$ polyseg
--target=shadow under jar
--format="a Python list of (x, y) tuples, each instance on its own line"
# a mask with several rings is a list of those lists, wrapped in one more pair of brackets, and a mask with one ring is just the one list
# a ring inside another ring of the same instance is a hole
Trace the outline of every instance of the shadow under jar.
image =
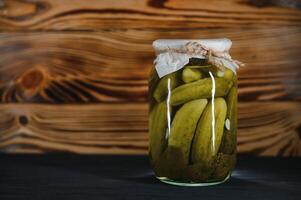
[(153, 44), (157, 57), (149, 78), (149, 151), (150, 161), (156, 176), (159, 180), (171, 184), (189, 186), (213, 185), (227, 181), (235, 165), (236, 157), (237, 113), (237, 81), (236, 70), (242, 63), (232, 60), (228, 52), (233, 43), (228, 39), (210, 39), (208, 40), (156, 40)]

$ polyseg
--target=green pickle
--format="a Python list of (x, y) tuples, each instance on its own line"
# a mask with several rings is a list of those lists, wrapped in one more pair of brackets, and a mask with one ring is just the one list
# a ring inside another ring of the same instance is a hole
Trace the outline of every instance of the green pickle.
[[(235, 165), (236, 159), (237, 112), (237, 81), (236, 74), (229, 69), (220, 69), (203, 59), (194, 59), (183, 68), (172, 73), (159, 78), (155, 70), (152, 70), (149, 82), (150, 110), (149, 119), (150, 144), (149, 149), (150, 160), (157, 178), (164, 182), (179, 185), (208, 185), (220, 183), (226, 180), (230, 175)], [(215, 86), (214, 97), (212, 93), (213, 86)]]
[(199, 69), (195, 68), (193, 68), (193, 66), (191, 67), (187, 67), (183, 70), (182, 75), (182, 80), (186, 83), (188, 83), (201, 79), (203, 75), (202, 76), (202, 72)]
[(173, 89), (178, 85), (180, 80), (179, 77), (178, 73), (174, 72), (176, 73), (169, 74), (162, 78), (158, 83), (153, 93), (153, 97), (157, 102), (161, 102), (161, 101), (165, 100), (168, 93), (168, 83), (171, 90)]
[[(191, 159), (193, 163), (201, 163), (206, 166), (210, 166), (213, 162), (218, 152), (220, 144), (222, 139), (225, 119), (226, 115), (227, 107), (225, 100), (221, 98), (214, 99), (214, 104), (210, 103), (206, 108), (197, 126), (194, 139), (192, 143), (191, 154)], [(214, 116), (212, 118), (212, 111), (214, 112)], [(212, 132), (215, 131), (215, 134)]]
[(153, 161), (155, 162), (159, 157), (162, 153), (164, 149), (166, 141), (166, 137), (167, 119), (167, 105), (165, 101), (158, 104), (156, 104), (150, 113), (149, 126), (150, 138), (149, 136), (150, 146), (149, 153), (152, 160)]
[(199, 100), (194, 100), (187, 103), (182, 106), (177, 112), (172, 122), (172, 124), (170, 134), (168, 141), (168, 147), (172, 147), (175, 149), (180, 149), (178, 150), (182, 152), (183, 157), (177, 159), (183, 160), (184, 164), (189, 164), (189, 159), (191, 142), (194, 135), (197, 124), (201, 115), (207, 104), (207, 99), (197, 99)]
[[(195, 99), (206, 98), (210, 98), (212, 95), (212, 88), (213, 84), (211, 78), (205, 78), (198, 81), (181, 85), (172, 90), (171, 97), (171, 104), (173, 105), (177, 105), (182, 104)], [(215, 78), (215, 88), (216, 86), (215, 96), (218, 97), (226, 96), (230, 89), (232, 85), (232, 82), (227, 80), (223, 78)]]

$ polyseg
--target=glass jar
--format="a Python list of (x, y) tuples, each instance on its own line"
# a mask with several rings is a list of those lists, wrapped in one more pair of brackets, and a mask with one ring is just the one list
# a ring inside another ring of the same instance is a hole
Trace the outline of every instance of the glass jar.
[(160, 180), (167, 183), (178, 185), (196, 186), (201, 185), (212, 185), (224, 182), (229, 178), (236, 161), (237, 108), (237, 81), (236, 70), (242, 63), (232, 60), (228, 52), (232, 43), (229, 39), (212, 39), (210, 40), (155, 40), (153, 46), (157, 55), (154, 66), (150, 74), (149, 83), (149, 151), (150, 161), (156, 176)]

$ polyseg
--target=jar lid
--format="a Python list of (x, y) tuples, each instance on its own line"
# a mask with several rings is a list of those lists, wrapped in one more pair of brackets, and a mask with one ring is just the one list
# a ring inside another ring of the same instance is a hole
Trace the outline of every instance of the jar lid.
[(225, 38), (220, 38), (216, 39), (206, 39), (194, 40), (180, 39), (182, 40), (174, 39), (160, 39), (153, 42), (153, 47), (156, 53), (157, 57), (154, 62), (157, 71), (160, 78), (166, 75), (176, 71), (182, 68), (189, 63), (189, 58), (195, 58), (208, 59), (208, 62), (216, 66), (222, 70), (226, 68), (230, 69), (235, 73), (238, 68), (243, 65), (241, 62), (232, 59), (229, 53), (229, 51), (232, 45), (232, 40)]
[(212, 51), (221, 52), (228, 52), (230, 49), (232, 45), (232, 41), (230, 39), (224, 38), (221, 38), (217, 39), (202, 39), (198, 40), (176, 39), (159, 39), (154, 41), (153, 44), (153, 48), (155, 49), (156, 53), (159, 53), (170, 50), (180, 50), (185, 51), (186, 48), (188, 43), (191, 43), (200, 44), (205, 47), (212, 50)]

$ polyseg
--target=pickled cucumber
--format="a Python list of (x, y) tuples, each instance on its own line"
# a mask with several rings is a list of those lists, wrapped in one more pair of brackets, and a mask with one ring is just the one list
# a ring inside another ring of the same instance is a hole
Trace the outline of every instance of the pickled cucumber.
[(236, 87), (232, 87), (227, 97), (227, 103), (228, 107), (227, 111), (227, 115), (226, 120), (227, 118), (230, 122), (230, 126), (228, 131), (228, 129), (225, 129), (223, 140), (221, 147), (221, 152), (222, 152), (226, 154), (231, 154), (235, 151), (236, 147), (237, 127), (237, 89)]
[(204, 109), (207, 104), (207, 99), (197, 99), (199, 100), (194, 100), (187, 103), (182, 106), (177, 112), (173, 120), (170, 135), (168, 141), (168, 147), (172, 147), (176, 149), (179, 149), (179, 151), (183, 152), (183, 158), (177, 158), (183, 160), (183, 161), (187, 166), (189, 162), (189, 160), (190, 148), (197, 124)]
[(157, 103), (152, 94), (153, 94), (154, 90), (155, 90), (158, 83), (160, 79), (159, 78), (159, 77), (155, 68), (151, 68), (153, 69), (150, 71), (148, 82), (149, 83), (148, 94), (149, 94), (148, 97), (150, 102), (149, 106), (149, 110), (151, 111), (156, 103)]
[(182, 73), (182, 79), (185, 83), (189, 83), (200, 79), (202, 78), (202, 74), (200, 70), (198, 69), (196, 69), (188, 67), (184, 69)]
[(185, 171), (186, 164), (184, 160), (183, 161), (184, 154), (182, 150), (178, 148), (172, 146), (168, 146), (158, 160), (155, 162), (154, 169), (156, 176), (161, 177), (167, 177), (174, 180), (180, 180), (183, 178)]
[[(175, 73), (169, 74), (167, 75), (162, 78), (158, 83), (155, 89), (154, 88), (153, 96), (157, 102), (162, 102), (160, 101), (166, 100), (167, 95), (169, 91), (169, 89), (171, 90), (175, 88), (180, 82), (179, 74), (177, 72), (173, 72)], [(168, 87), (168, 83), (170, 84)]]
[(155, 105), (149, 116), (149, 134), (150, 132), (149, 141), (150, 142), (149, 151), (150, 157), (152, 162), (155, 162), (159, 157), (162, 153), (165, 147), (167, 142), (166, 138), (167, 118), (167, 106), (166, 101), (164, 101), (160, 103)]
[(188, 181), (198, 182), (203, 181), (205, 182), (209, 180), (210, 177), (213, 172), (213, 168), (211, 166), (205, 165), (201, 163), (195, 163), (197, 164), (193, 164), (186, 167), (185, 172), (183, 176), (183, 180)]
[[(210, 166), (215, 159), (219, 149), (221, 142), (223, 134), (224, 126), (227, 110), (227, 106), (225, 100), (222, 98), (216, 98), (213, 105), (211, 101), (205, 109), (203, 114), (198, 124), (192, 146), (191, 153), (191, 157), (192, 163), (201, 163), (206, 166)], [(213, 117), (212, 112), (215, 112)], [(215, 121), (215, 124), (212, 122)]]
[(224, 74), (224, 76), (223, 76), (226, 80), (231, 81), (233, 81), (233, 77), (234, 75), (233, 71), (229, 69), (225, 69)]
[(226, 178), (230, 174), (234, 167), (236, 162), (236, 158), (235, 154), (229, 155), (221, 153), (219, 153), (213, 165), (214, 170), (211, 176), (211, 179), (216, 180), (222, 180)]
[[(210, 98), (212, 95), (212, 88), (213, 82), (211, 78), (206, 78), (190, 83), (184, 84), (172, 90), (171, 95), (171, 105), (177, 105), (182, 104), (195, 99), (199, 99)], [(215, 78), (215, 97), (219, 97), (224, 96), (228, 93), (233, 83), (223, 78)]]
[(228, 69), (221, 70), (217, 68), (216, 67), (214, 71), (213, 69), (213, 74), (217, 77), (222, 77), (229, 81), (232, 81), (232, 79), (234, 72), (233, 74), (232, 70)]

